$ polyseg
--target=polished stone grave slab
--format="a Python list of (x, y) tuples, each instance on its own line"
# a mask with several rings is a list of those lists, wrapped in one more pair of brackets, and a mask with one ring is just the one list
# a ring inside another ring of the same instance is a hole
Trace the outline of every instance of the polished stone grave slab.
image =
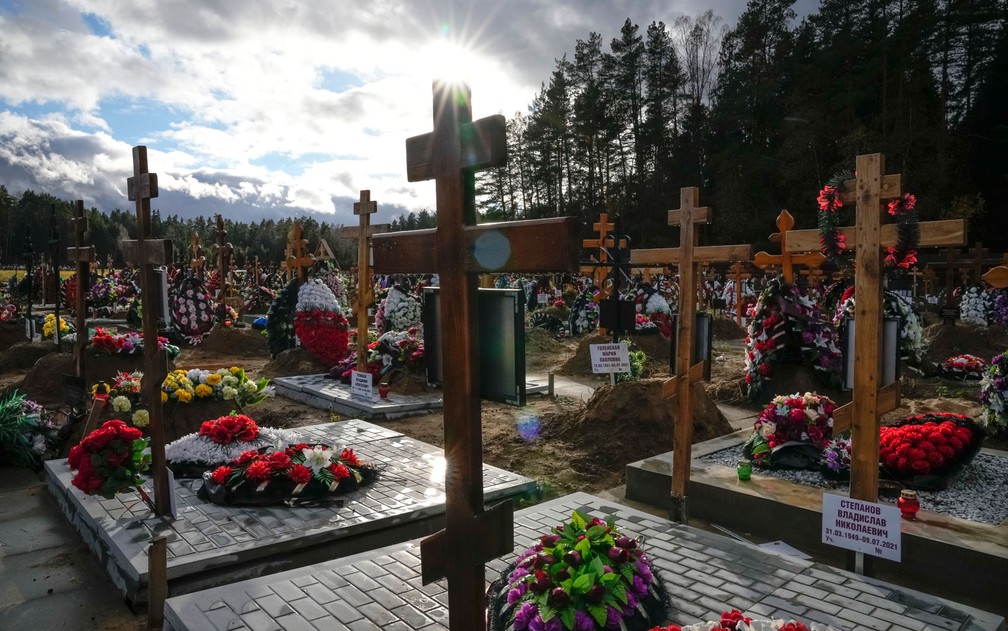
[[(827, 557), (842, 557), (843, 551), (821, 542), (823, 494), (846, 495), (846, 490), (833, 490), (799, 484), (753, 471), (751, 481), (739, 482), (735, 469), (703, 461), (702, 456), (743, 444), (752, 431), (744, 430), (694, 445), (688, 494), (690, 517), (699, 519), (768, 540), (780, 539), (809, 553)], [(953, 516), (921, 510), (916, 519), (902, 521), (902, 559), (899, 563), (878, 558), (874, 559), (877, 573), (894, 582), (924, 583), (943, 594), (1006, 614), (1003, 585), (1008, 584), (1008, 523), (994, 524), (973, 522)], [(669, 452), (627, 464), (626, 498), (664, 509), (669, 508), (673, 453)]]
[[(386, 399), (380, 399), (376, 388), (371, 398), (352, 396), (350, 386), (321, 374), (273, 378), (270, 383), (276, 388), (277, 394), (319, 409), (371, 420), (392, 419), (443, 408), (443, 398), (440, 389), (432, 389), (428, 392), (409, 395), (390, 392)], [(526, 383), (526, 394), (551, 394), (548, 379), (533, 378)]]
[[(308, 441), (351, 447), (364, 460), (384, 468), (374, 484), (328, 502), (304, 506), (228, 507), (207, 503), (195, 496), (202, 480), (179, 480), (175, 483), (179, 518), (172, 520), (156, 518), (135, 493), (123, 493), (110, 500), (85, 495), (70, 484), (73, 475), (64, 459), (44, 463), (49, 489), (69, 521), (74, 525), (106, 571), (115, 587), (132, 603), (145, 602), (148, 579), (147, 548), (152, 535), (165, 534), (168, 538), (168, 575), (171, 595), (296, 567), (430, 534), (443, 527), (444, 492), (444, 459), (442, 450), (359, 419), (296, 428)], [(484, 464), (484, 490), (488, 504), (507, 498), (521, 497), (536, 492), (536, 481)]]
[[(567, 520), (573, 510), (601, 517), (615, 515), (625, 533), (640, 537), (664, 579), (672, 597), (673, 610), (663, 624), (681, 624), (716, 618), (725, 609), (738, 608), (756, 616), (825, 622), (843, 630), (907, 631), (913, 629), (992, 630), (1003, 629), (1003, 617), (801, 559), (774, 554), (710, 532), (678, 524), (583, 493), (576, 493), (519, 511), (515, 516), (515, 554), (525, 549), (557, 523)], [(177, 631), (262, 629), (266, 630), (331, 629), (402, 631), (420, 629), (431, 631), (447, 628), (446, 586), (443, 581), (421, 586), (419, 541), (411, 541), (333, 561), (172, 598), (165, 603), (166, 627)], [(486, 575), (488, 584), (512, 560), (513, 556), (489, 562)]]

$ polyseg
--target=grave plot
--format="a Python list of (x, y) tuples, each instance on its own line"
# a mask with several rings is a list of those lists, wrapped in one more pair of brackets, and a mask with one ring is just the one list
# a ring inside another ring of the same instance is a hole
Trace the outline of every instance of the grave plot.
[[(69, 521), (77, 529), (123, 596), (135, 604), (146, 601), (148, 594), (148, 544), (153, 536), (167, 536), (169, 593), (178, 594), (335, 558), (431, 533), (444, 525), (445, 467), (442, 451), (403, 435), (359, 420), (297, 428), (307, 441), (349, 446), (364, 460), (383, 468), (374, 484), (318, 505), (251, 507), (218, 506), (195, 496), (202, 480), (179, 479), (174, 482), (178, 519), (156, 518), (135, 493), (121, 493), (111, 500), (85, 495), (71, 485), (72, 474), (65, 459), (47, 461), (45, 467), (49, 488)], [(535, 491), (535, 481), (488, 465), (482, 466), (481, 483), (487, 502), (519, 498)]]
[(324, 410), (365, 419), (391, 419), (403, 416), (443, 408), (443, 397), (440, 391), (423, 392), (408, 394), (389, 392), (385, 398), (380, 398), (376, 387), (373, 397), (353, 396), (350, 387), (328, 377), (324, 374), (315, 374), (274, 378), (272, 382), (278, 395)]
[[(522, 552), (558, 524), (570, 520), (574, 510), (604, 520), (612, 515), (623, 533), (639, 538), (670, 595), (671, 606), (667, 619), (653, 621), (657, 624), (688, 624), (720, 618), (722, 612), (736, 608), (755, 618), (793, 619), (829, 624), (838, 629), (872, 628), (887, 631), (931, 628), (992, 630), (1001, 628), (1003, 617), (926, 594), (842, 571), (822, 564), (770, 553), (719, 535), (669, 521), (583, 493), (575, 493), (515, 513), (514, 551), (488, 562), (484, 585), (491, 583)], [(283, 629), (320, 628), (448, 629), (445, 580), (421, 586), (419, 542), (413, 541), (330, 562), (169, 599), (165, 610), (167, 627), (175, 631), (192, 630), (263, 628)]]

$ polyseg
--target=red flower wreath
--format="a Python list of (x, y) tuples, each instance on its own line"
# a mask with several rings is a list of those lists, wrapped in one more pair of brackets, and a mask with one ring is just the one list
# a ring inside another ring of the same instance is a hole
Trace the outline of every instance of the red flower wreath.
[(200, 426), (199, 435), (208, 437), (212, 442), (222, 445), (230, 444), (234, 442), (251, 442), (258, 437), (259, 429), (255, 421), (246, 415), (240, 414), (224, 416), (215, 419), (206, 421)]
[(957, 422), (967, 420), (966, 416), (950, 413), (935, 413), (908, 418), (901, 426), (880, 428), (880, 463), (898, 479), (921, 475), (937, 474), (958, 463), (969, 450), (977, 438), (970, 428)]
[(345, 316), (335, 311), (316, 309), (297, 312), (294, 322), (294, 329), (303, 346), (313, 355), (328, 367), (335, 366), (346, 354), (349, 342), (349, 326)]

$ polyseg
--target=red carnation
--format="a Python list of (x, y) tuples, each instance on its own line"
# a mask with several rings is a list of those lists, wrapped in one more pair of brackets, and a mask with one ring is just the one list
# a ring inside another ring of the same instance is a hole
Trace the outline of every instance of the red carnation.
[(355, 467), (360, 466), (361, 463), (355, 454), (352, 449), (344, 448), (341, 454), (340, 459), (350, 466), (354, 466)]
[(258, 451), (252, 450), (248, 450), (241, 453), (234, 463), (240, 466), (245, 466), (257, 459), (260, 455)]
[(288, 472), (288, 475), (293, 482), (297, 484), (307, 484), (310, 480), (312, 476), (311, 470), (307, 467), (301, 464), (294, 464)]
[(287, 469), (291, 467), (292, 461), (290, 457), (284, 452), (272, 452), (266, 459), (272, 470), (279, 471)]
[(346, 478), (350, 476), (350, 472), (346, 465), (339, 463), (334, 463), (329, 465), (328, 469), (333, 475), (336, 480), (339, 481)]
[(211, 479), (216, 483), (220, 485), (224, 484), (233, 471), (232, 467), (224, 465), (214, 470), (211, 475)]
[(833, 186), (827, 185), (821, 190), (817, 200), (819, 204), (820, 210), (827, 212), (834, 212), (843, 205), (839, 195), (839, 191)]
[(265, 460), (257, 460), (251, 463), (246, 469), (245, 474), (250, 479), (262, 481), (268, 480), (273, 470)]

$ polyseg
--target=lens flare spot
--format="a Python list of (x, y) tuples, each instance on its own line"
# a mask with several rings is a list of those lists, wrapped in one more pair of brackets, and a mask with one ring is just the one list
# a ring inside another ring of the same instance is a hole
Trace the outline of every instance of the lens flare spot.
[(516, 422), (516, 428), (519, 438), (527, 442), (533, 442), (539, 438), (541, 427), (541, 423), (539, 418), (535, 416), (520, 417)]
[(478, 263), (486, 269), (500, 269), (506, 264), (511, 255), (510, 243), (507, 237), (498, 231), (492, 230), (481, 235), (474, 244), (474, 257)]

